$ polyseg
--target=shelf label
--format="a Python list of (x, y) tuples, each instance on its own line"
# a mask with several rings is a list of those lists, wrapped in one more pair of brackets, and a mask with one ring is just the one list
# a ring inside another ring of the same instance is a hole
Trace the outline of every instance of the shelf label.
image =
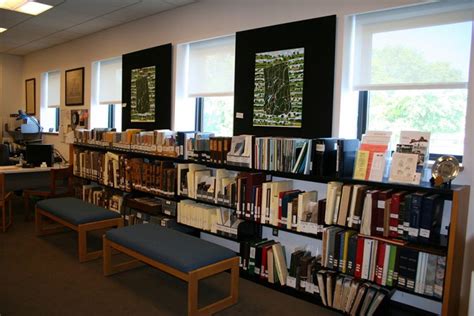
[(296, 288), (296, 278), (289, 276), (287, 276), (287, 282), (286, 282), (289, 287)]

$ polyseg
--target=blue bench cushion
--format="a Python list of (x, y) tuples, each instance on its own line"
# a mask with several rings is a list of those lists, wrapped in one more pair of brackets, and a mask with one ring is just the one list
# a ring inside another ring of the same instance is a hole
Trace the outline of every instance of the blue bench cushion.
[(72, 224), (77, 225), (121, 217), (120, 214), (95, 205), (91, 204), (79, 199), (71, 197), (60, 198), (46, 199), (38, 202), (36, 206)]
[(174, 268), (183, 272), (187, 272), (219, 262), (223, 260), (235, 257), (236, 253), (226, 248), (198, 238), (170, 229), (154, 224), (136, 224), (136, 225), (110, 230), (106, 232), (107, 239), (139, 253), (149, 258)]

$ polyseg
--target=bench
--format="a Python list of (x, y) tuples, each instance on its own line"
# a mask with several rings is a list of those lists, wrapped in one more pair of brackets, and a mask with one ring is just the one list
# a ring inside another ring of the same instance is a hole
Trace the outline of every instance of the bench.
[[(188, 315), (209, 315), (235, 304), (238, 299), (239, 269), (239, 260), (234, 251), (180, 232), (153, 224), (138, 224), (107, 231), (103, 238), (103, 267), (104, 275), (107, 276), (140, 266), (144, 263), (177, 277), (188, 283)], [(222, 300), (201, 308), (198, 307), (198, 284), (199, 280), (231, 269), (230, 295)], [(112, 265), (112, 250), (117, 250), (135, 259), (124, 263)]]
[[(89, 252), (87, 248), (87, 233), (91, 231), (100, 230), (123, 226), (123, 220), (119, 213), (111, 211), (72, 197), (63, 197), (43, 200), (38, 202), (35, 209), (35, 218), (36, 232), (37, 236), (42, 236), (64, 231), (64, 226), (78, 232), (78, 245), (79, 261), (84, 262), (96, 259), (102, 257), (102, 250)], [(48, 218), (61, 225), (53, 227), (45, 227), (43, 219), (44, 217)]]

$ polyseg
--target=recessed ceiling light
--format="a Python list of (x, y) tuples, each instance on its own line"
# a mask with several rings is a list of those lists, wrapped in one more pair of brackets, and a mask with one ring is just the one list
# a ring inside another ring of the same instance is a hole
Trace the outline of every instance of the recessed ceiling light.
[(37, 15), (42, 13), (52, 8), (52, 6), (31, 0), (0, 0), (0, 8), (11, 10), (32, 15)]
[(0, 33), (4, 32), (8, 29), (5, 28), (0, 27)]

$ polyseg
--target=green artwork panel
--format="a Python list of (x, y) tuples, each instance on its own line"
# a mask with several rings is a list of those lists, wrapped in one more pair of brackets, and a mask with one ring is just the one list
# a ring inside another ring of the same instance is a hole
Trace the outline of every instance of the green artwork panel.
[(301, 128), (302, 124), (303, 78), (304, 80), (304, 48), (292, 49), (260, 53), (256, 53), (255, 68), (254, 101), (253, 112), (253, 126), (268, 127), (278, 127)]
[(132, 69), (131, 74), (131, 122), (140, 123), (151, 123), (155, 122), (155, 111), (156, 107), (155, 100), (156, 66), (147, 67), (136, 69)]

